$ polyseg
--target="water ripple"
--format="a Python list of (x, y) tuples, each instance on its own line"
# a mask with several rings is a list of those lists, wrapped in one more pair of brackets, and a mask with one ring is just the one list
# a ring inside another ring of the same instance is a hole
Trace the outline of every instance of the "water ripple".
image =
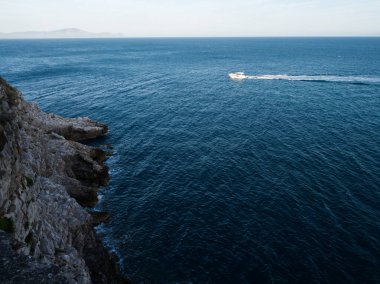
[[(22, 91), (26, 97), (37, 102), (46, 110), (68, 116), (90, 116), (109, 125), (110, 135), (98, 143), (113, 144), (115, 154), (108, 161), (111, 177), (110, 185), (102, 191), (101, 207), (111, 213), (111, 221), (96, 228), (107, 246), (118, 254), (125, 274), (137, 283), (379, 283), (380, 227), (379, 201), (380, 197), (380, 85), (380, 48), (379, 39), (343, 39), (158, 39), (42, 41), (0, 41), (0, 63), (5, 76)], [(240, 82), (230, 81), (227, 75), (232, 70), (254, 70), (253, 74), (295, 74), (263, 76)]]

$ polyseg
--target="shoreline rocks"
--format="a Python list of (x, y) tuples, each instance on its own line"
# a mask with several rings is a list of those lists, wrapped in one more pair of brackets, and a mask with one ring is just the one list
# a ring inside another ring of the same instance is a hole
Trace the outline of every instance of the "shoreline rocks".
[[(97, 214), (95, 218), (81, 206), (92, 207), (98, 202), (97, 193), (100, 186), (105, 186), (109, 181), (108, 168), (104, 163), (107, 158), (107, 153), (101, 149), (78, 143), (80, 141), (92, 139), (106, 135), (108, 131), (107, 126), (93, 121), (88, 118), (64, 118), (60, 116), (43, 112), (35, 105), (24, 101), (20, 93), (0, 77), (0, 230), (8, 231), (8, 234), (2, 235), (2, 239), (10, 238), (15, 255), (25, 255), (31, 257), (26, 263), (33, 269), (21, 268), (19, 274), (28, 273), (40, 267), (47, 270), (51, 269), (50, 277), (39, 281), (49, 283), (127, 283), (119, 274), (115, 258), (106, 251), (96, 236), (93, 225), (108, 219), (107, 214)], [(4, 262), (10, 263), (16, 268), (19, 257), (8, 260), (1, 256), (0, 271), (5, 269)], [(3, 278), (2, 273), (0, 274), (0, 283), (16, 283)], [(2, 244), (6, 246), (6, 240)]]

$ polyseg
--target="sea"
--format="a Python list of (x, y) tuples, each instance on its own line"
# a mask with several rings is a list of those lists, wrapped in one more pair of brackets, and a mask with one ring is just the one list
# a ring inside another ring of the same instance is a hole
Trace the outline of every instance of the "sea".
[[(19, 89), (27, 100), (38, 103), (43, 110), (70, 117), (88, 116), (109, 126), (109, 136), (91, 143), (98, 146), (111, 144), (113, 154), (108, 161), (111, 179), (109, 185), (101, 190), (98, 210), (106, 210), (112, 216), (108, 222), (96, 228), (106, 247), (118, 255), (123, 274), (135, 283), (380, 283), (380, 38), (132, 38), (126, 39), (0, 40), (0, 75)], [(243, 80), (230, 80), (228, 73), (243, 71), (249, 76)]]

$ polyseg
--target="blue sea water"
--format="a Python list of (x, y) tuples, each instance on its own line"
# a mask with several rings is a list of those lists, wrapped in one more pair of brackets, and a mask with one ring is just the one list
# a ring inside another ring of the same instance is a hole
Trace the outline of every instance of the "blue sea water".
[[(31, 40), (0, 41), (0, 74), (21, 90), (27, 99), (38, 103), (44, 110), (71, 117), (86, 116), (108, 123), (110, 135), (97, 144), (113, 144), (114, 154), (108, 161), (111, 177), (110, 185), (103, 190), (100, 207), (110, 212), (111, 220), (98, 228), (106, 245), (120, 256), (124, 273), (135, 283), (380, 283), (380, 38), (252, 38), (192, 39)], [(233, 71), (243, 71), (252, 76), (270, 75), (263, 78), (233, 81), (226, 75)]]

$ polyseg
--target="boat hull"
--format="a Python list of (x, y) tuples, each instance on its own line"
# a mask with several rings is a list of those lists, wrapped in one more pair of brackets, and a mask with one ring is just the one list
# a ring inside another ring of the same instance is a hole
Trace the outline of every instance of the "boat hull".
[(247, 76), (243, 74), (240, 74), (230, 73), (229, 76), (230, 79), (235, 80), (242, 80), (247, 78)]

